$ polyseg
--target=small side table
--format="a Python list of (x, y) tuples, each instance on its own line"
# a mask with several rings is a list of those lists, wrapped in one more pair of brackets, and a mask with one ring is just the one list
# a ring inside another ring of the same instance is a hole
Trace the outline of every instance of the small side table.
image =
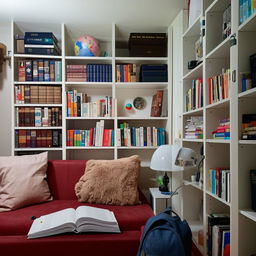
[(150, 197), (153, 210), (154, 214), (156, 215), (161, 212), (170, 205), (170, 200), (171, 195), (166, 195), (162, 194), (159, 190), (159, 188), (149, 188), (150, 192)]

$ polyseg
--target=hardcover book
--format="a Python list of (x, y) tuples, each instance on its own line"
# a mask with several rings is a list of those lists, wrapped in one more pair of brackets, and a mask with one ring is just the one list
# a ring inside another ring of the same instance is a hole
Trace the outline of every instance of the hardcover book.
[(94, 207), (85, 206), (81, 206), (76, 209), (69, 208), (46, 215), (44, 215), (34, 220), (27, 236), (28, 239), (50, 236), (70, 232), (78, 233), (85, 232), (93, 232), (116, 233), (121, 233), (116, 219), (114, 213), (108, 210)]

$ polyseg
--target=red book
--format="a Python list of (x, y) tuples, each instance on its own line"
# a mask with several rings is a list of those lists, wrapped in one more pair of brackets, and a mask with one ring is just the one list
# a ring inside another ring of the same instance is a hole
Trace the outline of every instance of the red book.
[(93, 128), (90, 128), (90, 130), (89, 137), (90, 135), (89, 140), (89, 146), (93, 146), (93, 130), (94, 132)]
[(46, 130), (42, 130), (41, 133), (42, 134), (41, 139), (41, 146), (43, 147), (47, 147), (47, 134)]
[(68, 133), (69, 131), (70, 145), (70, 146), (74, 146), (74, 130), (69, 130)]
[(103, 146), (108, 146), (109, 134), (108, 129), (104, 129), (103, 138)]
[(129, 69), (127, 64), (125, 64), (124, 67), (124, 82), (128, 82), (128, 69)]
[(25, 77), (25, 61), (20, 61), (19, 64), (18, 76), (18, 80), (21, 82), (25, 82), (26, 78)]

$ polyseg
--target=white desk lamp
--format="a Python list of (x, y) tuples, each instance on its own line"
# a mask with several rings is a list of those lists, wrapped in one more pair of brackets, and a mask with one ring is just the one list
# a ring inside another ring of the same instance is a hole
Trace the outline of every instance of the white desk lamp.
[[(150, 168), (157, 171), (163, 171), (166, 173), (163, 177), (163, 185), (158, 188), (162, 192), (168, 193), (169, 191), (168, 185), (169, 181), (169, 176), (168, 178), (167, 172), (178, 172), (183, 171), (190, 168), (198, 167), (200, 163), (201, 163), (203, 159), (201, 159), (198, 163), (198, 158), (196, 152), (193, 150), (189, 148), (185, 148), (175, 145), (162, 145), (155, 151), (151, 159), (151, 161)], [(174, 192), (170, 194), (175, 194), (177, 190)]]

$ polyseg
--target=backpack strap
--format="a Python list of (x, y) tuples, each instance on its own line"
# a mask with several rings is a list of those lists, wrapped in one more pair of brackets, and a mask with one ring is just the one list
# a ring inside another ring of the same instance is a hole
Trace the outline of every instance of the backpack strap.
[(172, 213), (176, 215), (178, 218), (179, 216), (176, 212), (172, 210), (172, 207), (168, 207), (162, 212), (168, 214), (168, 215), (172, 215)]

